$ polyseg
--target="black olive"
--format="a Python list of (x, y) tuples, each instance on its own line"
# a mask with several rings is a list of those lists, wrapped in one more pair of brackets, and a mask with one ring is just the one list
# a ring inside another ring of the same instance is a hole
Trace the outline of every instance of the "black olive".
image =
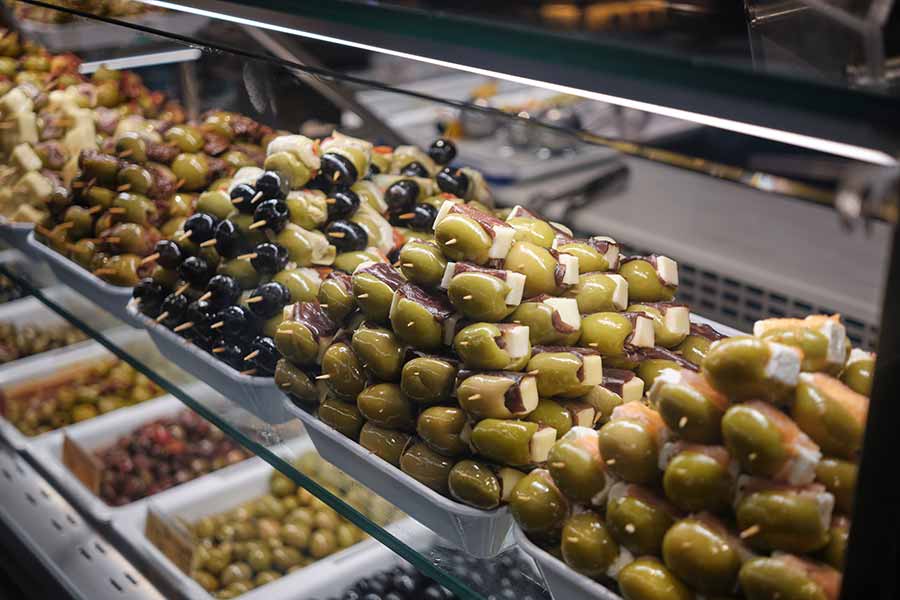
[(252, 342), (249, 349), (251, 354), (255, 352), (256, 354), (251, 360), (252, 367), (257, 368), (256, 376), (270, 376), (274, 373), (277, 363), (280, 358), (280, 354), (273, 339), (267, 336), (258, 336)]
[(181, 278), (192, 286), (199, 289), (204, 288), (209, 280), (215, 274), (215, 269), (204, 259), (198, 256), (192, 256), (185, 259), (178, 267), (178, 272)]
[(217, 357), (233, 368), (240, 370), (246, 370), (247, 367), (243, 358), (250, 352), (245, 347), (233, 342), (224, 342), (214, 349), (213, 355)]
[(444, 166), (448, 165), (457, 156), (457, 150), (455, 144), (451, 141), (445, 138), (439, 138), (432, 143), (428, 150), (429, 155), (435, 163)]
[(338, 252), (346, 252), (359, 250), (363, 250), (368, 244), (368, 237), (364, 229), (356, 223), (346, 220), (338, 220), (330, 222), (324, 231), (330, 243), (335, 246)]
[(333, 196), (327, 199), (328, 220), (342, 219), (352, 216), (360, 206), (360, 198), (356, 193), (349, 188), (344, 187), (334, 191)]
[(251, 312), (256, 316), (263, 319), (268, 319), (278, 314), (282, 309), (290, 300), (290, 294), (287, 288), (282, 284), (275, 282), (268, 282), (257, 287), (252, 293), (247, 301), (247, 305)]
[[(249, 184), (242, 183), (235, 186), (231, 191), (230, 196), (236, 207), (242, 213), (251, 214), (254, 210), (254, 204), (251, 200), (257, 195), (257, 190)], [(239, 200), (239, 202), (234, 201)]]
[(263, 193), (262, 198), (267, 199), (284, 199), (290, 190), (289, 181), (281, 176), (277, 171), (266, 171), (255, 181), (255, 187), (257, 191)]
[(379, 167), (374, 163), (370, 163), (367, 176), (368, 177), (370, 178), (376, 175), (381, 174), (381, 168)]
[(269, 199), (257, 204), (255, 209), (253, 218), (255, 222), (264, 222), (263, 226), (277, 233), (283, 230), (289, 218), (289, 210), (287, 205), (284, 200), (274, 199)]
[(155, 247), (155, 251), (160, 256), (156, 259), (157, 264), (167, 269), (174, 270), (180, 265), (184, 257), (181, 247), (175, 242), (171, 240), (160, 240)]
[(210, 295), (209, 302), (211, 306), (218, 307), (222, 307), (234, 304), (239, 300), (242, 290), (240, 284), (231, 276), (219, 274), (211, 278), (207, 286), (207, 291)]
[(184, 294), (171, 293), (162, 302), (160, 315), (166, 315), (162, 321), (162, 324), (169, 328), (173, 328), (182, 323), (190, 301), (188, 297)]
[(413, 210), (413, 217), (408, 222), (407, 226), (415, 230), (422, 231), (430, 231), (433, 227), (438, 210), (434, 205), (422, 203), (415, 206)]
[(222, 339), (213, 331), (208, 330), (204, 332), (194, 332), (191, 337), (194, 344), (204, 350), (209, 351), (223, 344)]
[(436, 179), (438, 185), (441, 191), (452, 194), (460, 198), (464, 198), (469, 188), (469, 178), (462, 170), (446, 167), (437, 174)]
[(196, 338), (210, 335), (209, 326), (213, 324), (215, 316), (215, 310), (211, 304), (205, 300), (195, 300), (189, 304), (185, 313), (185, 323), (192, 323), (191, 327), (186, 329), (181, 332), (185, 337)]
[(190, 233), (189, 240), (197, 245), (210, 239), (214, 236), (218, 220), (212, 215), (205, 213), (196, 213), (185, 220), (183, 227), (185, 233)]
[(325, 153), (321, 158), (321, 171), (326, 178), (333, 183), (331, 185), (339, 184), (348, 186), (353, 184), (358, 179), (358, 173), (354, 164), (347, 158), (341, 155), (333, 153)]
[(384, 195), (384, 199), (387, 204), (389, 209), (398, 213), (407, 212), (411, 210), (420, 192), (418, 184), (414, 181), (408, 179), (404, 179), (394, 183), (387, 188)]
[(159, 314), (161, 304), (166, 294), (166, 289), (160, 284), (151, 278), (143, 278), (133, 289), (133, 297), (140, 301), (139, 308), (142, 313), (155, 318)]
[(216, 245), (215, 247), (218, 254), (223, 257), (228, 259), (233, 258), (240, 254), (244, 249), (244, 238), (243, 234), (234, 222), (227, 220), (223, 220), (217, 225), (215, 233)]
[(428, 178), (430, 175), (426, 168), (418, 161), (415, 161), (408, 164), (402, 169), (400, 174), (404, 176)]
[(266, 275), (272, 275), (284, 269), (288, 261), (288, 252), (284, 247), (278, 244), (269, 242), (264, 242), (256, 246), (253, 251), (256, 256), (251, 259), (251, 263), (257, 272)]
[(254, 332), (258, 326), (256, 317), (252, 314), (248, 308), (238, 305), (233, 305), (220, 310), (216, 318), (222, 325), (215, 328), (227, 339), (237, 340), (245, 338)]
[(334, 187), (334, 182), (330, 179), (326, 177), (324, 173), (321, 171), (312, 179), (307, 184), (307, 189), (323, 191), (326, 195), (330, 195)]

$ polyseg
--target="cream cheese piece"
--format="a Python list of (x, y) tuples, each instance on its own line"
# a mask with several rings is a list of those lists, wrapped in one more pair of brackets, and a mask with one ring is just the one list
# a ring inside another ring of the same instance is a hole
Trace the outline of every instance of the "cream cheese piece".
[(639, 347), (653, 347), (655, 343), (655, 336), (652, 319), (640, 315), (635, 318), (630, 344)]
[(13, 150), (11, 154), (11, 160), (19, 170), (24, 172), (37, 171), (42, 167), (42, 162), (40, 158), (28, 144), (23, 143), (17, 145)]
[(800, 369), (802, 357), (802, 353), (793, 347), (772, 342), (769, 342), (770, 356), (765, 368), (765, 374), (770, 379), (792, 387), (797, 385)]
[(559, 262), (564, 268), (564, 272), (562, 282), (565, 285), (576, 285), (579, 280), (579, 262), (577, 257), (569, 254), (559, 254)]
[(529, 354), (531, 347), (529, 340), (529, 327), (522, 325), (515, 325), (513, 326), (503, 326), (500, 328), (502, 340), (504, 344), (504, 349), (512, 359), (517, 359)]
[(603, 380), (603, 374), (602, 357), (598, 355), (584, 355), (582, 358), (582, 364), (583, 372), (582, 383), (585, 385), (600, 385)]
[(628, 305), (628, 282), (623, 276), (616, 274), (609, 274), (607, 275), (615, 284), (615, 288), (612, 297), (612, 301), (614, 308), (618, 311), (624, 311)]
[(690, 311), (688, 307), (680, 306), (670, 306), (665, 311), (664, 320), (665, 328), (674, 334), (687, 336), (690, 332)]
[[(581, 316), (578, 308), (577, 301), (573, 298), (547, 298), (542, 302), (557, 311), (563, 323), (575, 329), (581, 329)], [(651, 324), (651, 334), (652, 332), (652, 322)]]
[(678, 269), (676, 261), (673, 260), (665, 256), (657, 256), (657, 264), (656, 269), (658, 275), (665, 285), (672, 286), (678, 286)]

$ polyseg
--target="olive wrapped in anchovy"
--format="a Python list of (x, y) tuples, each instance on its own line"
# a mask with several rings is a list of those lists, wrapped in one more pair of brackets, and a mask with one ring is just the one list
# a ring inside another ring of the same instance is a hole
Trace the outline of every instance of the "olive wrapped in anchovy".
[(840, 380), (851, 389), (856, 392), (865, 396), (870, 396), (875, 367), (875, 354), (854, 348), (850, 353), (848, 358), (840, 375)]
[(852, 462), (835, 458), (826, 457), (821, 459), (816, 467), (816, 481), (824, 485), (828, 492), (834, 496), (836, 509), (847, 514), (852, 514), (858, 471), (858, 466)]
[(675, 261), (667, 257), (655, 254), (646, 256), (633, 256), (622, 260), (619, 272), (629, 283), (629, 294), (631, 302), (656, 302), (669, 301), (673, 299), (678, 285), (678, 269)]
[(702, 375), (688, 369), (665, 369), (657, 376), (648, 394), (650, 401), (657, 409), (671, 431), (679, 438), (696, 443), (713, 444), (718, 443), (721, 438), (721, 424), (722, 418), (729, 406), (728, 399), (710, 386)]
[(779, 554), (768, 557), (758, 557), (748, 560), (740, 570), (739, 579), (741, 588), (749, 600), (792, 600), (796, 599), (837, 600), (840, 594), (841, 584), (841, 574), (835, 569), (789, 554)]
[(694, 600), (695, 594), (683, 583), (658, 559), (650, 556), (645, 556), (638, 558), (621, 569), (617, 577), (619, 588), (623, 596), (628, 600)]
[(636, 349), (653, 347), (655, 338), (653, 320), (641, 312), (601, 312), (585, 316), (581, 323), (581, 330), (580, 345), (595, 349), (605, 357), (624, 358), (633, 353)]
[(395, 290), (389, 309), (389, 319), (392, 327), (398, 338), (408, 345), (425, 350), (434, 350), (451, 341), (457, 319), (451, 305), (444, 297), (430, 294), (413, 284), (406, 283), (401, 285)]
[(538, 424), (520, 420), (488, 418), (478, 422), (472, 431), (471, 441), (478, 454), (496, 463), (516, 467), (542, 463), (546, 461), (549, 452), (556, 439), (556, 431), (552, 428), (539, 426)]
[(841, 369), (847, 357), (849, 342), (846, 335), (846, 330), (838, 315), (827, 316), (821, 315), (812, 315), (802, 319), (769, 319), (758, 321), (754, 324), (753, 332), (754, 336), (781, 344), (795, 347), (802, 351), (803, 356), (801, 371), (827, 371), (835, 375)]
[(579, 399), (594, 407), (597, 412), (596, 418), (598, 423), (604, 424), (608, 421), (616, 407), (628, 402), (639, 401), (643, 396), (645, 386), (643, 380), (638, 377), (631, 371), (604, 367), (602, 382)]
[(791, 415), (796, 423), (821, 449), (824, 454), (849, 459), (855, 458), (862, 446), (864, 436), (869, 404), (868, 398), (854, 391), (836, 379), (821, 373), (805, 373), (800, 375), (792, 408)]
[(279, 351), (286, 358), (298, 365), (302, 366), (315, 364), (322, 351), (327, 348), (338, 329), (338, 325), (332, 321), (317, 302), (296, 303), (285, 310), (284, 319), (278, 327), (274, 337)]
[(516, 230), (496, 217), (466, 205), (448, 199), (440, 208), (434, 224), (435, 239), (448, 259), (458, 262), (464, 261), (482, 265), (493, 259), (505, 259), (513, 245)]
[(410, 445), (400, 458), (400, 467), (402, 471), (428, 487), (444, 495), (449, 494), (448, 479), (455, 461), (433, 451), (422, 441)]
[(547, 296), (538, 296), (521, 303), (509, 317), (507, 321), (529, 327), (529, 339), (533, 345), (575, 345), (581, 337), (582, 318), (578, 309), (577, 302), (571, 298), (555, 298)]
[(677, 510), (649, 489), (639, 485), (621, 482), (612, 486), (609, 492), (606, 515), (607, 525), (614, 539), (636, 555), (652, 555), (657, 556), (661, 554), (664, 535), (678, 517)]
[(399, 468), (401, 457), (412, 442), (413, 438), (409, 433), (381, 427), (371, 422), (366, 422), (359, 433), (359, 444), (380, 458)]
[(556, 346), (534, 346), (526, 370), (537, 377), (537, 388), (541, 397), (555, 397), (576, 398), (587, 394), (593, 387), (602, 383), (603, 371), (602, 358), (596, 351), (584, 348)]
[(610, 237), (594, 236), (587, 239), (575, 239), (570, 236), (556, 235), (552, 247), (561, 254), (573, 255), (578, 261), (578, 267), (581, 273), (594, 272), (616, 272), (620, 266), (620, 245)]
[(749, 336), (737, 336), (716, 341), (710, 348), (702, 365), (702, 371), (707, 380), (718, 390), (730, 398), (737, 401), (745, 399), (760, 398), (775, 401), (786, 398), (793, 390), (797, 384), (802, 358), (802, 352), (792, 347)]
[(637, 348), (624, 359), (610, 359), (610, 362), (620, 366), (633, 368), (638, 375), (645, 383), (648, 389), (652, 387), (658, 377), (666, 370), (687, 370), (698, 372), (698, 367), (675, 352), (661, 347)]
[(672, 349), (678, 353), (690, 362), (699, 367), (709, 350), (712, 343), (725, 338), (725, 337), (710, 326), (705, 324), (694, 323), (692, 322), (690, 326), (690, 331), (687, 337), (678, 345)]
[(404, 279), (398, 271), (389, 264), (381, 263), (361, 263), (354, 272), (351, 279), (353, 294), (357, 304), (368, 319), (378, 323), (387, 323), (395, 292), (404, 283)]
[(605, 523), (595, 511), (586, 511), (571, 516), (564, 524), (561, 537), (561, 554), (566, 564), (576, 571), (594, 577), (605, 575), (615, 578), (623, 567), (633, 560), (633, 556), (626, 548), (619, 546), (611, 534), (609, 523)]
[(695, 444), (687, 442), (671, 442), (664, 445), (660, 453), (659, 468), (664, 471), (663, 486), (667, 499), (681, 509), (690, 512), (706, 511), (716, 513), (722, 512), (729, 507), (738, 471), (738, 465), (725, 447)]
[(589, 427), (573, 427), (554, 444), (549, 453), (547, 461), (547, 467), (555, 483), (568, 499), (578, 503), (602, 505), (613, 479), (607, 475), (607, 466), (600, 453), (598, 432)]
[(446, 290), (451, 303), (467, 318), (475, 320), (497, 321), (506, 317), (521, 301), (526, 285), (525, 275), (511, 271), (499, 269), (490, 269), (467, 263), (459, 263), (449, 262), (446, 267), (440, 287)]
[(846, 517), (839, 515), (833, 516), (831, 525), (829, 531), (829, 543), (821, 550), (821, 558), (827, 563), (839, 571), (843, 571), (845, 562), (846, 550), (849, 538), (850, 520)]
[(475, 372), (462, 370), (458, 373), (457, 398), (460, 406), (477, 419), (512, 419), (525, 417), (535, 409), (539, 401), (536, 380), (533, 375), (516, 372)]
[(600, 451), (606, 460), (611, 472), (625, 481), (636, 483), (654, 483), (659, 479), (658, 456), (667, 436), (665, 424), (658, 413), (639, 402), (630, 402), (615, 408), (609, 420), (599, 431)]
[(511, 324), (475, 323), (460, 330), (454, 338), (453, 346), (467, 368), (474, 369), (518, 371), (524, 368), (531, 355), (528, 327)]
[(401, 389), (406, 396), (421, 405), (429, 405), (442, 403), (448, 399), (455, 388), (457, 369), (455, 361), (435, 356), (419, 356), (405, 362), (402, 369), (400, 383)]
[(367, 141), (345, 135), (335, 131), (333, 135), (320, 143), (321, 158), (321, 170), (326, 179), (334, 184), (339, 184), (349, 186), (368, 174), (373, 145)]
[(570, 504), (554, 482), (549, 472), (544, 469), (535, 469), (517, 482), (509, 498), (510, 511), (519, 526), (530, 535), (546, 540), (558, 539), (561, 530), (570, 513)]
[(738, 482), (738, 492), (735, 502), (735, 514), (740, 531), (753, 533), (744, 535), (751, 547), (763, 550), (779, 550), (788, 552), (805, 553), (816, 551), (826, 545), (834, 502), (834, 498), (821, 484), (812, 484), (801, 487), (792, 487), (742, 475)]

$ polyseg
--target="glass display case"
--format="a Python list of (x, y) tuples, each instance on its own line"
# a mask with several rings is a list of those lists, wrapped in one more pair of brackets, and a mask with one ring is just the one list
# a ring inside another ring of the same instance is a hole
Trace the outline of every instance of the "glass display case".
[(96, 598), (496, 599), (893, 598), (897, 594), (898, 492), (882, 482), (897, 422), (898, 315), (891, 298), (900, 293), (900, 243), (897, 238), (900, 108), (892, 73), (897, 14), (893, 2), (633, 1), (491, 3), (199, 1), (45, 2), (5, 1), (0, 42), (0, 240), (0, 379), (0, 516), (7, 581), (23, 595)]

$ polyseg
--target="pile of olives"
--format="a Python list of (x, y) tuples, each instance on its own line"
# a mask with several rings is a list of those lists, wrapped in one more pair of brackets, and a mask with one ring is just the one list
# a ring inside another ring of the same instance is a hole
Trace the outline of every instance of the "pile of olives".
[(0, 364), (2, 364), (51, 350), (67, 346), (87, 339), (86, 335), (79, 329), (69, 324), (42, 326), (35, 324), (20, 326), (12, 322), (0, 323)]
[(4, 417), (15, 425), (24, 435), (35, 436), (127, 406), (133, 405), (162, 395), (162, 390), (145, 376), (118, 359), (108, 359), (77, 367), (73, 370), (57, 373), (50, 380), (30, 382), (4, 390)]
[[(280, 473), (273, 471), (269, 484), (269, 493), (220, 514), (202, 518), (189, 526), (197, 541), (194, 556), (194, 568), (191, 575), (202, 587), (219, 598), (234, 598), (254, 588), (262, 586), (365, 539), (367, 535), (321, 501)], [(401, 513), (367, 490), (355, 484), (349, 477), (323, 462), (315, 453), (307, 453), (298, 460), (297, 468), (319, 482), (377, 523), (384, 526), (400, 517)]]
[(18, 284), (2, 274), (0, 274), (0, 304), (12, 301), (23, 297), (27, 294)]

